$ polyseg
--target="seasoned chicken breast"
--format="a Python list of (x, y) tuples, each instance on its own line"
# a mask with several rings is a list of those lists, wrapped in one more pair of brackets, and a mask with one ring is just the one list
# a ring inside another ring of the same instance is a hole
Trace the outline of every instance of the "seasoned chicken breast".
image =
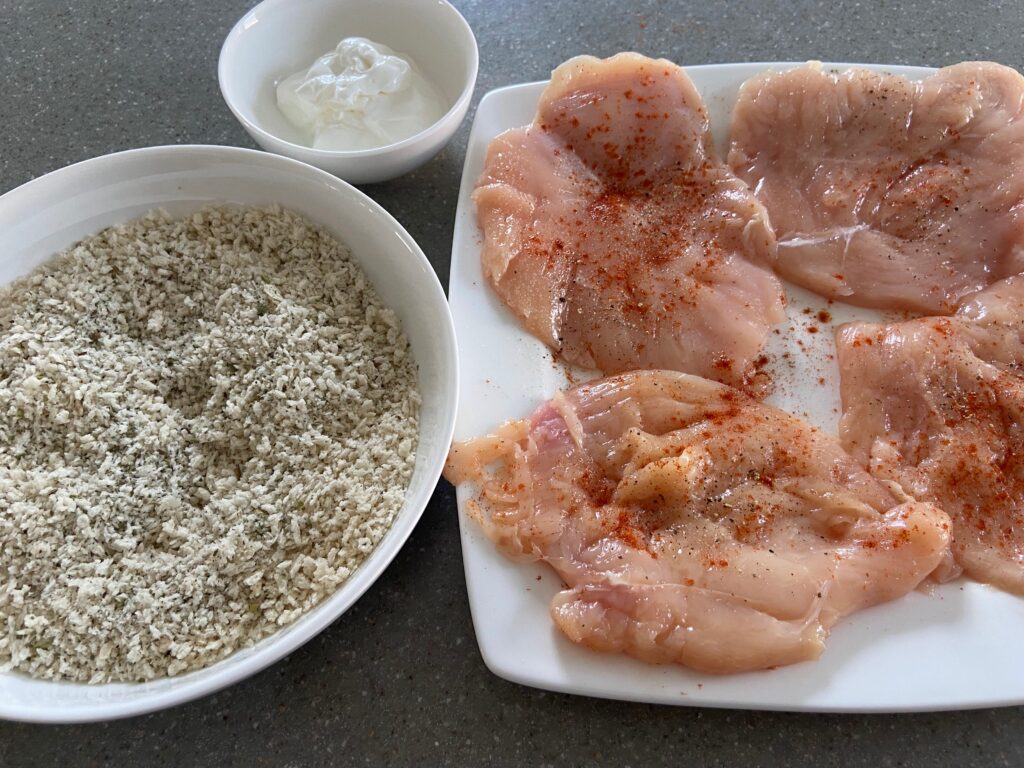
[(1024, 595), (1024, 276), (1007, 279), (966, 301), (954, 317), (933, 317), (886, 325), (855, 323), (840, 328), (837, 341), (843, 408), (841, 435), (845, 446), (878, 477), (898, 482), (907, 493), (941, 506), (953, 519), (953, 551), (957, 561), (970, 577)]
[(641, 368), (668, 368), (741, 385), (764, 342), (769, 326), (784, 319), (781, 286), (766, 266), (774, 259), (775, 242), (763, 208), (713, 151), (703, 102), (683, 69), (667, 61), (649, 59), (636, 54), (620, 54), (604, 61), (586, 56), (570, 60), (556, 69), (541, 99), (532, 125), (505, 133), (493, 140), (474, 197), (483, 236), (482, 265), (485, 278), (527, 329), (572, 364), (612, 373)]
[(918, 84), (901, 77), (854, 69), (834, 75), (813, 64), (781, 73), (768, 72), (743, 84), (732, 118), (730, 164), (767, 208), (779, 242), (775, 267), (779, 275), (827, 297), (862, 306), (899, 309), (931, 314), (951, 314), (962, 297), (1024, 270), (1024, 78), (1015, 70), (993, 63), (975, 62), (946, 67)]
[(569, 639), (593, 649), (626, 653), (649, 662), (673, 662), (716, 674), (755, 670), (817, 658), (830, 628), (847, 613), (906, 595), (948, 560), (950, 519), (934, 505), (916, 502), (873, 477), (839, 447), (838, 441), (784, 412), (762, 404), (731, 387), (675, 372), (641, 371), (599, 380), (557, 395), (525, 421), (508, 424), (496, 435), (453, 446), (445, 474), (452, 483), (473, 482), (478, 493), (468, 507), (491, 539), (510, 557), (547, 561), (567, 584), (550, 605), (554, 622)]

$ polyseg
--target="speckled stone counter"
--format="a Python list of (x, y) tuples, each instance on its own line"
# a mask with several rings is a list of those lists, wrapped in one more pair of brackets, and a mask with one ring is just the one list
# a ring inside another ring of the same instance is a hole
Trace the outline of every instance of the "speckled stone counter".
[[(503, 681), (487, 672), (476, 647), (465, 593), (453, 491), (442, 482), (410, 541), (378, 583), (336, 624), (299, 651), (250, 680), (208, 698), (151, 716), (98, 725), (59, 728), (0, 723), (0, 766), (98, 765), (295, 766), (362, 764), (439, 765), (541, 765), (830, 766), (1024, 766), (1024, 709), (893, 716), (831, 716), (721, 711), (636, 705), (543, 693)], [(77, 0), (0, 0), (0, 192), (72, 162), (126, 148), (169, 143), (252, 144), (221, 100), (215, 74), (220, 41), (251, 0)], [(1024, 4), (867, 0), (850, 3), (767, 0), (680, 2), (455, 0), (477, 33), (482, 59), (476, 98), (495, 86), (544, 78), (561, 60), (578, 53), (608, 55), (626, 48), (668, 57), (682, 64), (817, 58), (941, 66), (967, 59), (993, 59), (1020, 68), (1024, 65)], [(424, 249), (443, 281), (447, 279), (455, 203), (469, 121), (442, 154), (411, 176), (365, 189), (403, 223)]]

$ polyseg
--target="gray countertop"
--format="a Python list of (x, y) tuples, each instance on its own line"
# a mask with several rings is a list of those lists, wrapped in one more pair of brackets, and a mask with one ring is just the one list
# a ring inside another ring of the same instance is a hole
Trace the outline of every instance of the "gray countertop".
[[(357, 764), (475, 765), (680, 764), (694, 767), (722, 765), (995, 766), (1024, 764), (1024, 709), (890, 716), (803, 715), (654, 707), (543, 693), (499, 680), (484, 667), (475, 644), (465, 591), (453, 491), (442, 482), (411, 540), (377, 584), (345, 616), (309, 644), (256, 677), (208, 698), (146, 717), (95, 725), (58, 728), (0, 723), (0, 766), (93, 764), (289, 766)], [(252, 144), (222, 102), (215, 77), (220, 41), (251, 0), (0, 0), (0, 130), (0, 192), (72, 162), (126, 148), (171, 143)], [(687, 64), (816, 58), (944, 66), (964, 59), (993, 59), (1018, 68), (1024, 66), (1024, 3), (865, 0), (849, 3), (763, 1), (711, 2), (594, 0), (506, 2), (495, 0), (455, 0), (477, 34), (482, 58), (476, 98), (493, 87), (544, 78), (561, 60), (578, 53), (606, 55), (628, 48)], [(409, 228), (445, 282), (448, 273), (454, 209), (470, 120), (440, 156), (409, 177), (365, 189)]]

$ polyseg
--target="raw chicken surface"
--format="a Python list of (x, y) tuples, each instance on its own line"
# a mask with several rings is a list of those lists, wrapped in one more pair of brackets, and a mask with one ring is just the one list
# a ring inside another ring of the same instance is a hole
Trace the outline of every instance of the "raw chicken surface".
[(911, 500), (874, 479), (829, 436), (730, 387), (672, 371), (640, 371), (600, 380), (557, 395), (526, 421), (508, 423), (497, 435), (454, 445), (444, 474), (452, 483), (475, 482), (478, 495), (465, 507), (509, 557), (549, 562), (567, 585), (550, 604), (553, 621), (568, 638), (596, 650), (623, 652), (648, 662), (673, 662), (716, 674), (767, 668), (817, 658), (831, 626), (845, 614), (903, 596), (949, 559), (949, 519), (939, 508)]
[(833, 75), (812, 64), (782, 73), (767, 72), (744, 83), (733, 113), (730, 165), (766, 205), (778, 240), (776, 270), (779, 275), (827, 297), (862, 306), (941, 314), (952, 313), (962, 297), (1024, 270), (1024, 78), (1015, 70), (998, 64), (972, 62), (944, 68), (917, 84), (901, 77), (854, 69)]
[(474, 199), (483, 236), (482, 268), (489, 283), (527, 329), (572, 364), (612, 373), (641, 368), (665, 368), (695, 373), (739, 385), (750, 376), (770, 325), (784, 319), (781, 285), (767, 266), (774, 256), (775, 242), (763, 207), (712, 150), (706, 109), (688, 76), (674, 63), (621, 53), (605, 61), (586, 56), (574, 58), (556, 69), (540, 100), (537, 116), (531, 126), (506, 132), (492, 141)]
[(954, 317), (934, 317), (887, 325), (856, 323), (842, 327), (836, 336), (843, 405), (841, 435), (845, 445), (877, 477), (897, 481), (908, 494), (941, 506), (953, 519), (953, 552), (958, 563), (973, 578), (1024, 595), (1024, 277), (1013, 277), (995, 285), (965, 302)]

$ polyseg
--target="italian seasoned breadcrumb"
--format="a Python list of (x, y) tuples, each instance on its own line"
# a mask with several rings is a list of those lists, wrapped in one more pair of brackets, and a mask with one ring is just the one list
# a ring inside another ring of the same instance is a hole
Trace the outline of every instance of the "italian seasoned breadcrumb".
[(343, 245), (303, 218), (282, 210), (212, 207), (180, 220), (158, 212), (92, 236), (0, 291), (0, 667), (43, 678), (93, 682), (142, 681), (204, 667), (290, 624), (342, 584), (382, 539), (401, 507), (413, 467), (418, 431), (419, 398), (412, 356), (395, 314), (385, 308)]

